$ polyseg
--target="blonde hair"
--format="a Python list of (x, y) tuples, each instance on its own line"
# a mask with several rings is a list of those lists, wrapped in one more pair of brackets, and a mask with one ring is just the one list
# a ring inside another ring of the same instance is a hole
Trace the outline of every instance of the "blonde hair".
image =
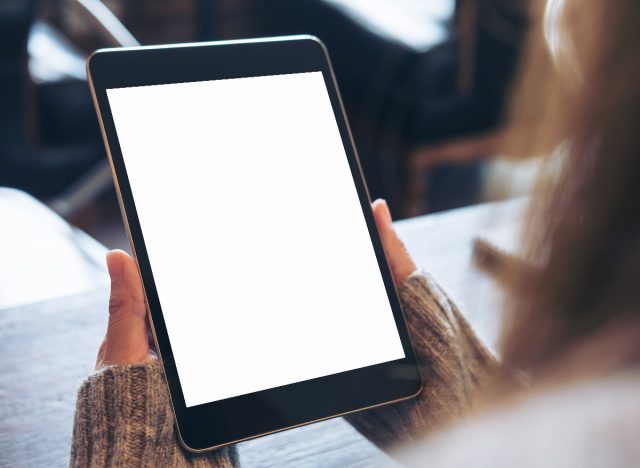
[(510, 367), (534, 373), (570, 356), (586, 355), (585, 346), (603, 336), (609, 337), (602, 361), (610, 367), (640, 361), (640, 55), (640, 2), (633, 0), (610, 2), (576, 0), (564, 1), (533, 1), (530, 26), (531, 30), (512, 104), (507, 152), (517, 155), (562, 154), (561, 165), (549, 156), (531, 204), (523, 233), (526, 256), (532, 268), (516, 272), (509, 301), (506, 306), (506, 318), (501, 341), (501, 348), (505, 363)]

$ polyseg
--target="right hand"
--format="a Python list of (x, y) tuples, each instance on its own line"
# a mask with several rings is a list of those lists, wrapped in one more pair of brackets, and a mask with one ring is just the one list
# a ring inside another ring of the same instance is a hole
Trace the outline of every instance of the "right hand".
[(393, 226), (390, 212), (386, 200), (378, 199), (372, 203), (372, 208), (377, 227), (381, 238), (385, 253), (392, 271), (393, 278), (398, 287), (416, 270), (416, 266), (403, 243), (398, 236)]

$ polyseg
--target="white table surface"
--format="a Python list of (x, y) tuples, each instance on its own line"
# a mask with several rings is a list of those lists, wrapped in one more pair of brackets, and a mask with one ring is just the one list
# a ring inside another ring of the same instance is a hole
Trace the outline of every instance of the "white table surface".
[[(104, 268), (104, 248), (48, 211), (21, 193), (0, 189), (0, 216), (17, 215), (16, 222), (2, 229), (3, 265), (21, 265), (2, 272), (0, 284), (7, 299), (0, 306), (0, 466), (62, 466), (67, 465), (76, 390), (82, 378), (92, 371), (97, 349), (105, 331), (108, 295), (107, 274)], [(524, 203), (520, 200), (500, 204), (484, 205), (397, 222), (397, 229), (413, 257), (438, 280), (458, 303), (480, 335), (491, 345), (495, 344), (500, 321), (500, 293), (492, 280), (476, 269), (471, 260), (473, 238), (480, 232), (511, 224), (520, 219)], [(259, 467), (372, 466), (386, 457), (357, 433), (341, 417), (332, 420), (268, 436), (239, 445), (242, 466)], [(77, 284), (69, 284), (80, 277), (85, 278)]]

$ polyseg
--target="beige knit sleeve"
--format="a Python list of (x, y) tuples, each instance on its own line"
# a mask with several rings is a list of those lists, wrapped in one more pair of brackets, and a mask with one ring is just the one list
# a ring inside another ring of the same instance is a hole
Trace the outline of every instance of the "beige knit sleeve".
[(154, 467), (161, 466), (184, 467), (231, 467), (239, 465), (235, 447), (224, 448), (207, 455), (193, 455), (186, 452), (179, 446), (174, 433), (173, 416), (160, 363), (156, 363), (114, 366), (107, 367), (89, 376), (82, 384), (78, 394), (71, 449), (70, 465), (80, 467), (102, 467), (106, 466), (127, 467)]
[(399, 293), (411, 338), (416, 352), (424, 382), (423, 390), (416, 398), (345, 417), (359, 432), (383, 449), (389, 449), (401, 444), (409, 444), (461, 418), (472, 409), (475, 397), (497, 367), (497, 362), (477, 337), (455, 305), (429, 276), (415, 273), (399, 287)]

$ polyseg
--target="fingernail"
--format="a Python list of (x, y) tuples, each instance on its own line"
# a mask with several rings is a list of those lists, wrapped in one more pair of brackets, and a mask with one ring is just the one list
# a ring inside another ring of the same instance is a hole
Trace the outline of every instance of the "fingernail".
[(117, 255), (115, 251), (109, 251), (106, 255), (106, 261), (109, 274), (112, 281), (118, 279), (122, 276), (122, 263), (118, 258), (117, 260)]
[(387, 224), (390, 225), (392, 224), (392, 219), (390, 211), (387, 203), (386, 200), (383, 199), (381, 200), (384, 206), (384, 213), (386, 220)]

